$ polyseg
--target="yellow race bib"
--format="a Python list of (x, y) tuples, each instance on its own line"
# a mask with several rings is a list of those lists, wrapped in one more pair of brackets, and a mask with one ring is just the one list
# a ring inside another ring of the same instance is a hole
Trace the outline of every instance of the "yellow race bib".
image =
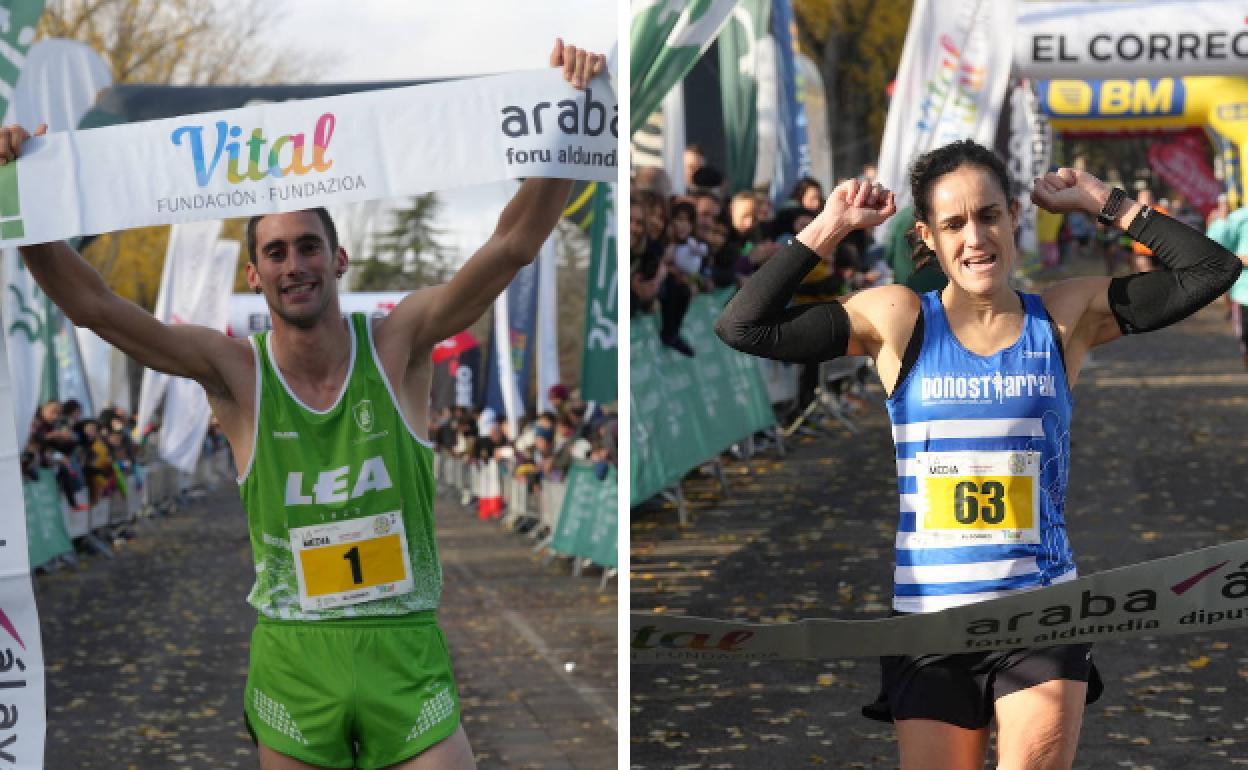
[(918, 453), (916, 531), (928, 539), (950, 545), (1039, 543), (1039, 453), (1030, 451), (968, 451)]
[(402, 518), (399, 511), (337, 522), (291, 529), (290, 533), (301, 606), (306, 611), (323, 610), (406, 593), (413, 589), (412, 572)]

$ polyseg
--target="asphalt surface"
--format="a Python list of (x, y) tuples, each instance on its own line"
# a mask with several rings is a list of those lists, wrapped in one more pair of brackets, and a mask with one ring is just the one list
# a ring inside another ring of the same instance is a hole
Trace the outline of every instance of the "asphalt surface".
[[(244, 602), (253, 573), (244, 518), (235, 489), (227, 486), (173, 515), (139, 522), (137, 537), (119, 548), (114, 560), (90, 556), (78, 567), (35, 577), (47, 670), (48, 719), (46, 765), (49, 770), (216, 770), (259, 767), (242, 719), (242, 697), (254, 611)], [(448, 639), (463, 706), (464, 724), (481, 767), (541, 770), (599, 770), (617, 766), (616, 583), (600, 593), (596, 576), (571, 577), (567, 561), (541, 562), (527, 537), (503, 531), (496, 522), (482, 522), (448, 499), (440, 498), (437, 513), (445, 582), (440, 621)]]
[[(894, 454), (886, 414), (877, 402), (854, 415), (863, 430), (852, 436), (841, 428), (790, 444), (787, 458), (728, 463), (729, 495), (710, 477), (693, 477), (683, 485), (692, 510), (691, 525), (681, 528), (670, 505), (632, 511), (632, 609), (763, 622), (815, 617), (876, 618), (889, 613), (896, 506)], [(1220, 303), (1173, 328), (1100, 347), (1076, 388), (1067, 522), (1081, 573), (1086, 574), (1248, 537), (1248, 377)], [(898, 766), (893, 726), (864, 719), (858, 710), (878, 692), (878, 664), (872, 659), (780, 663), (633, 666), (631, 674), (631, 763), (633, 768), (892, 768)], [(1076, 768), (1200, 768), (1248, 766), (1248, 633), (1228, 632), (1102, 643), (1094, 651), (1107, 691), (1086, 713)]]

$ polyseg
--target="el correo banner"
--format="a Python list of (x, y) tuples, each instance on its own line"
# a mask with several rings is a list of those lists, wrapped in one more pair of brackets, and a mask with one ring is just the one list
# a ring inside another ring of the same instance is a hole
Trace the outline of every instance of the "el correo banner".
[(605, 181), (616, 179), (618, 120), (616, 98), (604, 76), (596, 79), (582, 92), (568, 86), (557, 68), (467, 80), (248, 107), (242, 109), (52, 135), (29, 143), (18, 163), (0, 166), (0, 246), (27, 244), (144, 226), (245, 216), (416, 194), (494, 181), (536, 176)]
[(936, 612), (865, 621), (810, 619), (790, 623), (756, 624), (633, 612), (631, 622), (631, 662), (641, 664), (816, 659), (968, 652), (1224, 630), (1248, 625), (1248, 539), (1099, 573), (1073, 581), (997, 599)]
[(1014, 69), (1019, 76), (1031, 78), (1075, 77), (1079, 78), (1144, 77), (1194, 75), (1237, 75), (1248, 71), (1248, 4), (1240, 0), (1133, 0), (1126, 2), (1030, 2), (1020, 6), (1015, 41)]

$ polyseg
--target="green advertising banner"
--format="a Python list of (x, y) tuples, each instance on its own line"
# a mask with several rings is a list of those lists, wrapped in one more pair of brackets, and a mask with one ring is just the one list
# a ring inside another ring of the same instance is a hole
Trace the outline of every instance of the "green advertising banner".
[(630, 135), (638, 130), (675, 84), (682, 80), (714, 40), (736, 6), (738, 0), (633, 0), (631, 8), (630, 53)]
[(611, 468), (606, 479), (599, 482), (592, 466), (577, 464), (570, 468), (567, 480), (567, 489), (551, 546), (556, 552), (588, 559), (602, 567), (618, 567), (618, 549), (617, 545), (618, 511), (617, 498), (618, 480), (615, 469)]
[(741, 0), (737, 11), (723, 28), (718, 41), (719, 65), (727, 172), (731, 193), (751, 189), (754, 184), (757, 163), (758, 89), (758, 71), (760, 64), (760, 44), (769, 32), (770, 0)]
[(586, 302), (585, 330), (581, 377), (582, 400), (603, 404), (614, 402), (617, 398), (618, 319), (617, 254), (613, 185), (598, 182), (593, 196), (592, 219), (590, 227), (591, 255)]
[(631, 453), (630, 504), (639, 504), (676, 482), (692, 469), (754, 433), (774, 425), (775, 419), (765, 384), (755, 360), (724, 345), (713, 333), (713, 324), (731, 291), (695, 297), (681, 327), (682, 336), (689, 340), (696, 354), (692, 359), (682, 356), (659, 344), (656, 319), (652, 316), (633, 318), (630, 341)]
[(24, 481), (23, 492), (26, 515), (29, 556), (29, 562), (32, 567), (41, 565), (62, 554), (72, 551), (72, 544), (65, 526), (60, 503), (60, 493), (53, 471), (43, 469), (37, 482)]

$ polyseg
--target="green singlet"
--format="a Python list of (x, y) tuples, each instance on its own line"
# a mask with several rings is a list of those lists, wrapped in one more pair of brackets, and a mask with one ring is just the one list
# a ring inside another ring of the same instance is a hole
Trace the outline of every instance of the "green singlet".
[(399, 615), (437, 609), (443, 581), (434, 538), (433, 504), (435, 493), (431, 447), (406, 428), (375, 355), (366, 315), (352, 314), (353, 363), (339, 401), (323, 413), (308, 408), (291, 393), (275, 363), (268, 333), (253, 336), (259, 372), (255, 442), (251, 465), (243, 475), (241, 490), (255, 561), (256, 581), (248, 600), (262, 616), (272, 619), (302, 620)]
[(435, 618), (443, 581), (434, 538), (432, 448), (406, 426), (376, 355), (368, 317), (351, 314), (352, 364), (339, 400), (324, 413), (307, 408), (287, 387), (275, 362), (268, 333), (253, 336), (257, 366), (256, 431), (252, 461), (239, 482), (255, 561), (256, 581), (248, 600), (260, 614), (254, 633), (244, 705), (248, 726), (258, 741), (279, 752), (321, 767), (380, 768), (414, 757), (454, 733), (460, 722), (459, 703), (446, 645)]

